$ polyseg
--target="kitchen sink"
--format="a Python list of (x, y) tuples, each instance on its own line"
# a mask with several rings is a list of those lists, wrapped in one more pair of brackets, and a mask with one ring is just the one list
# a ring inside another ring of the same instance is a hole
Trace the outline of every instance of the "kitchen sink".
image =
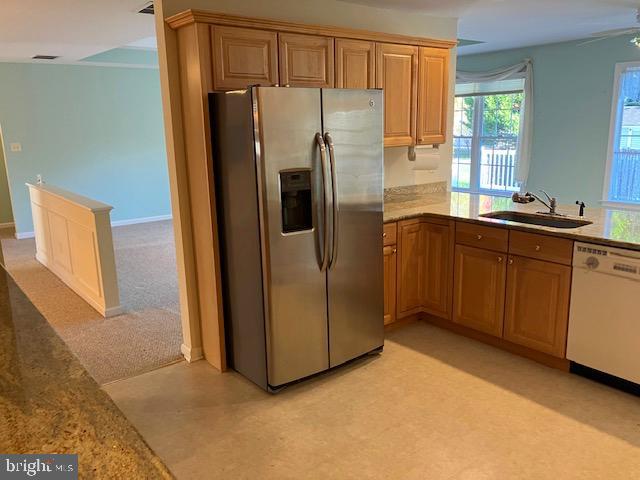
[(482, 217), (509, 221), (558, 228), (564, 228), (568, 229), (581, 227), (592, 223), (591, 221), (557, 215), (527, 213), (514, 211), (497, 211), (479, 215)]

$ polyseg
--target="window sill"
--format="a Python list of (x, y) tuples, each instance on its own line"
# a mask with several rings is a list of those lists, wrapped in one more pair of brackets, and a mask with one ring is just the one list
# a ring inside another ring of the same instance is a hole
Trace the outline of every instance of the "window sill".
[(515, 193), (511, 191), (507, 192), (503, 191), (483, 190), (473, 190), (461, 188), (452, 187), (451, 190), (453, 192), (462, 193), (466, 193), (480, 195), (494, 196), (503, 197), (511, 197)]
[(600, 203), (601, 207), (604, 208), (623, 210), (640, 211), (640, 204), (638, 203), (617, 202), (613, 201), (603, 200)]

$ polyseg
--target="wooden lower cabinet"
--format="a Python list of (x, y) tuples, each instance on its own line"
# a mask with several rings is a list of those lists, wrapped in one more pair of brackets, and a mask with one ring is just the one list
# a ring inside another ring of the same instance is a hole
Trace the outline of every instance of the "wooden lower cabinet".
[[(568, 240), (528, 233), (518, 232), (511, 241), (507, 230), (439, 219), (435, 217), (424, 217), (385, 224), (384, 242), (384, 325), (423, 312), (428, 314), (434, 323), (501, 347), (558, 368), (565, 368), (568, 364), (565, 358), (572, 269), (570, 263), (573, 244)], [(506, 253), (518, 249), (527, 252), (525, 256)], [(469, 245), (475, 242), (482, 244), (484, 248)], [(436, 317), (452, 321), (443, 322)], [(546, 261), (547, 257), (558, 261)]]
[(428, 313), (441, 317), (449, 318), (451, 298), (451, 277), (452, 263), (451, 252), (452, 228), (448, 225), (443, 225), (428, 223), (422, 223), (424, 242), (424, 267), (425, 271), (423, 280), (422, 303), (423, 309)]
[(496, 336), (502, 336), (504, 312), (506, 277), (506, 254), (491, 251), (463, 245), (456, 245), (455, 249), (453, 318), (453, 322)]
[(393, 323), (396, 319), (396, 267), (397, 263), (396, 259), (397, 255), (397, 250), (395, 245), (383, 247), (384, 281), (384, 324), (387, 325)]
[(423, 311), (444, 318), (450, 318), (452, 247), (452, 225), (447, 222), (441, 223), (433, 223), (423, 220), (400, 221), (398, 230), (399, 242), (398, 279), (397, 291), (398, 303), (398, 316), (402, 317)]
[(424, 264), (424, 237), (422, 223), (418, 220), (400, 222), (398, 230), (399, 240), (398, 275), (397, 291), (398, 311), (398, 317), (406, 316), (421, 311), (424, 286), (425, 269)]
[(506, 299), (506, 309), (504, 331), (504, 339), (560, 358), (565, 356), (571, 281), (571, 267), (554, 263), (517, 256), (511, 256), (508, 261)]

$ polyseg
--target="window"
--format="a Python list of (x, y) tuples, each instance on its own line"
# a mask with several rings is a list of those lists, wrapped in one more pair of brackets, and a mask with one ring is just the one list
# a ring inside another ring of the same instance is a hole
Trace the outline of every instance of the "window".
[[(516, 156), (518, 147), (521, 117), (521, 107), (524, 99), (523, 80), (511, 80), (503, 82), (493, 82), (489, 84), (463, 84), (456, 87), (454, 123), (454, 147), (452, 177), (452, 188), (456, 190), (465, 190), (474, 192), (509, 193), (519, 190), (520, 186), (516, 179)], [(489, 90), (504, 86), (520, 88), (501, 93), (482, 93), (482, 89)]]
[(617, 64), (612, 117), (611, 135), (608, 156), (604, 202), (635, 204), (640, 205), (640, 63)]

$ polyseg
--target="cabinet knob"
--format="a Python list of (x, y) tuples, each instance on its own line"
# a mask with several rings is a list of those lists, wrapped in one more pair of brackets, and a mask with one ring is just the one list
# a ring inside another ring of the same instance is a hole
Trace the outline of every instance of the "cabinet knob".
[(383, 237), (384, 239), (387, 235), (387, 233), (385, 232), (383, 232)]
[(477, 234), (477, 239), (480, 240), (484, 237), (480, 234)]
[(280, 85), (278, 83), (274, 83), (273, 86), (274, 87), (279, 87)]
[(503, 256), (502, 258), (501, 256), (497, 258), (498, 263), (501, 263), (503, 260)]
[(513, 259), (509, 259), (508, 263), (510, 264), (508, 265), (512, 265), (514, 263)]
[(536, 251), (540, 251), (541, 250), (541, 246), (540, 245), (536, 245), (535, 248)]
[(393, 254), (394, 252), (394, 255), (397, 251), (397, 250), (395, 247), (392, 251)]
[(288, 83), (284, 85), (285, 88), (289, 88), (290, 87), (290, 83), (289, 85)]

